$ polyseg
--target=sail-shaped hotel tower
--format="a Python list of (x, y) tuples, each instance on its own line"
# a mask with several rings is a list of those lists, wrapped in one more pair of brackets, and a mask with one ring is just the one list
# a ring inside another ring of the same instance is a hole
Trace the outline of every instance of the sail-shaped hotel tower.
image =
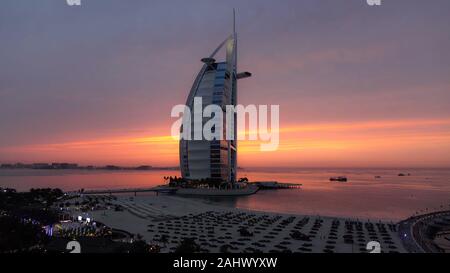
[[(233, 17), (233, 33), (218, 46), (209, 57), (202, 59), (203, 65), (194, 82), (187, 99), (186, 106), (193, 110), (194, 98), (202, 98), (203, 109), (207, 106), (213, 104), (220, 106), (223, 111), (223, 124), (222, 128), (214, 128), (222, 131), (222, 136), (225, 136), (226, 124), (227, 123), (225, 111), (226, 104), (236, 106), (237, 102), (237, 80), (251, 76), (250, 72), (237, 73), (237, 35), (235, 29), (235, 21)], [(187, 140), (181, 139), (179, 145), (180, 153), (180, 165), (182, 177), (187, 180), (199, 180), (204, 179), (228, 182), (232, 183), (236, 181), (237, 171), (237, 146), (236, 113), (233, 117), (234, 133), (234, 139), (230, 140), (195, 140)], [(226, 50), (226, 60), (218, 62), (214, 59), (216, 55), (224, 46)], [(191, 113), (191, 128), (194, 128), (194, 122), (193, 113)], [(211, 118), (203, 118), (203, 125)]]

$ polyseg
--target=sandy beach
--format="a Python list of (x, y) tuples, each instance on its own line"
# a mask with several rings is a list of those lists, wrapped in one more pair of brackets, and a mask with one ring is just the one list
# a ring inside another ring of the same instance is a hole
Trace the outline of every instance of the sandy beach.
[[(185, 238), (193, 238), (205, 252), (219, 253), (224, 251), (237, 253), (250, 252), (271, 252), (320, 253), (325, 252), (348, 253), (367, 253), (366, 244), (371, 241), (379, 241), (382, 252), (406, 252), (398, 235), (396, 224), (374, 220), (362, 220), (358, 219), (272, 213), (261, 212), (218, 206), (204, 203), (200, 201), (176, 196), (162, 195), (152, 195), (148, 196), (116, 196), (115, 200), (110, 200), (111, 204), (121, 206), (122, 210), (118, 211), (111, 209), (97, 209), (82, 215), (91, 217), (95, 221), (99, 221), (110, 227), (141, 235), (147, 242), (161, 245), (161, 252), (173, 252), (178, 244)], [(71, 214), (75, 216), (80, 215), (79, 211), (72, 209)]]

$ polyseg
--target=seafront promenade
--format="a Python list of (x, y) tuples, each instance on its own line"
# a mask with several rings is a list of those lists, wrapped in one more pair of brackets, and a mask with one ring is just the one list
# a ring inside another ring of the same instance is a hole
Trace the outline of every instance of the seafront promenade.
[[(450, 229), (450, 211), (437, 211), (426, 214), (411, 217), (399, 223), (399, 233), (405, 247), (409, 252), (416, 253), (441, 253), (446, 251), (450, 251), (450, 249), (443, 249), (436, 240), (436, 234), (440, 233), (447, 234)], [(448, 240), (449, 235), (443, 239)]]

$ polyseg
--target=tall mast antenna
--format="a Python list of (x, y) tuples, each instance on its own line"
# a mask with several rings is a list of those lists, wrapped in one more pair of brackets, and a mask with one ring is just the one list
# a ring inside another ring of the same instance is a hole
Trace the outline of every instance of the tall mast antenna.
[(233, 8), (233, 34), (235, 34), (236, 33), (235, 22), (236, 21), (235, 8)]

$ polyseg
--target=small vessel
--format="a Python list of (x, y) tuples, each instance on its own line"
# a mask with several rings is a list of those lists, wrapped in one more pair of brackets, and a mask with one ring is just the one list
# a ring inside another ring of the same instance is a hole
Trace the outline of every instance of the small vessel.
[(347, 182), (347, 177), (343, 176), (340, 176), (336, 177), (331, 177), (330, 180), (331, 181), (343, 182)]

